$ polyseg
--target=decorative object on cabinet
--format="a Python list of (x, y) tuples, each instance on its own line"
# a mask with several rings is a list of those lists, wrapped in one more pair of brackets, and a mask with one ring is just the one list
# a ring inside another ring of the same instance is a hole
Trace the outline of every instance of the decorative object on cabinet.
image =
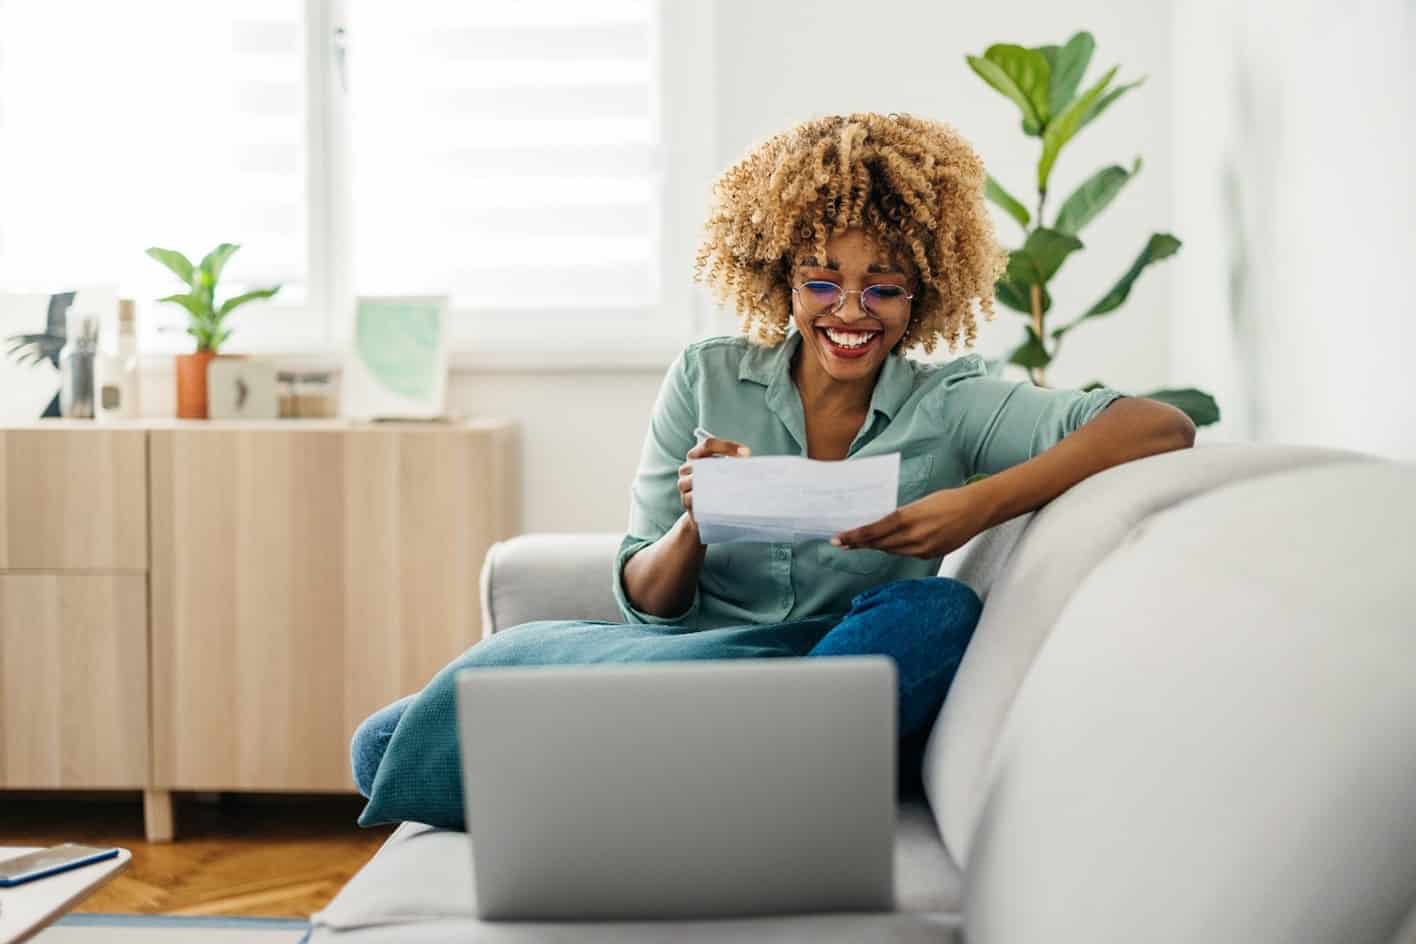
[(196, 339), (196, 353), (178, 356), (176, 367), (178, 417), (183, 418), (207, 418), (207, 367), (232, 332), (225, 325), (226, 319), (239, 307), (255, 300), (268, 299), (279, 291), (280, 285), (257, 289), (229, 297), (218, 305), (215, 296), (220, 277), (229, 259), (240, 248), (238, 244), (221, 243), (195, 265), (183, 254), (174, 250), (152, 247), (146, 250), (147, 255), (165, 266), (188, 286), (188, 291), (163, 297), (160, 301), (181, 305), (189, 314), (187, 332)]
[(75, 419), (93, 419), (95, 414), (95, 370), (99, 341), (99, 318), (97, 314), (71, 307), (67, 313), (65, 342), (58, 359), (60, 379), (60, 412), (63, 417)]
[(226, 357), (209, 362), (207, 380), (209, 415), (210, 419), (275, 419), (279, 415), (277, 373), (275, 365), (255, 359)]
[(95, 366), (96, 391), (95, 396), (95, 417), (101, 421), (138, 418), (141, 414), (140, 401), (140, 374), (137, 348), (135, 306), (132, 299), (123, 298), (118, 301), (115, 344), (106, 346), (101, 343)]
[(328, 371), (292, 371), (280, 371), (276, 378), (280, 386), (279, 401), (279, 414), (281, 418), (331, 418), (337, 415), (335, 394), (332, 373)]
[(425, 419), (438, 417), (443, 413), (447, 368), (447, 297), (361, 297), (356, 302), (353, 351), (345, 367), (342, 388), (342, 416), (360, 419), (398, 418)]
[(9, 363), (0, 366), (0, 383), (5, 391), (6, 413), (16, 412), (4, 418), (16, 420), (60, 416), (59, 395), (58, 358), (65, 341), (66, 315), (77, 293), (71, 291), (52, 295), (32, 294), (0, 294), (0, 335), (4, 335)]

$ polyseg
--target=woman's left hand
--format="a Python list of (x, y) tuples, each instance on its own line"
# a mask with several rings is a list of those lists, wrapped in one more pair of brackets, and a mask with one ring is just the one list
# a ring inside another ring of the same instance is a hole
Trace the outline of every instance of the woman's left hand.
[(962, 546), (987, 526), (986, 514), (977, 492), (965, 487), (940, 490), (899, 508), (874, 523), (840, 533), (830, 541), (833, 545), (850, 549), (870, 548), (895, 554), (926, 559), (941, 557)]

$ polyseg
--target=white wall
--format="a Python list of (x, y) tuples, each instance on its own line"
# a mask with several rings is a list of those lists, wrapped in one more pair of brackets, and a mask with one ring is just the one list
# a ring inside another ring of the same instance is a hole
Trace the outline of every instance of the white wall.
[(515, 417), (521, 427), (522, 525), (527, 532), (623, 530), (627, 521), (629, 488), (638, 460), (648, 416), (658, 390), (662, 371), (496, 373), (463, 371), (454, 375), (448, 396), (463, 412)]
[(1214, 388), (1227, 414), (1219, 433), (1226, 438), (1313, 443), (1416, 459), (1416, 389), (1411, 361), (1416, 354), (1416, 294), (1409, 287), (1416, 248), (1416, 2), (1391, 0), (1335, 5), (1310, 0), (1281, 6), (1263, 1), (1191, 0), (1175, 12), (1176, 217), (1194, 245), (1177, 264), (1172, 339), (1175, 371)]

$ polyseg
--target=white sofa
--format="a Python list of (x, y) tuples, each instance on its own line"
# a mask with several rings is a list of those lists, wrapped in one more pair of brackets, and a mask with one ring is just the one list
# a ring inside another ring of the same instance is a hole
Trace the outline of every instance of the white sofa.
[[(925, 760), (927, 799), (901, 805), (897, 851), (897, 910), (878, 914), (819, 914), (748, 920), (618, 923), (482, 923), (474, 917), (466, 835), (406, 823), (313, 921), (312, 942), (762, 942), (968, 941), (974, 944), (1141, 942), (1416, 944), (1416, 467), (1351, 453), (1298, 447), (1223, 445), (1150, 457), (1093, 476), (1039, 511), (982, 534), (947, 560), (943, 572), (973, 585), (985, 602), (981, 623), (932, 734)], [(496, 545), (482, 571), (488, 631), (542, 618), (616, 618), (608, 584), (616, 535), (534, 535)]]

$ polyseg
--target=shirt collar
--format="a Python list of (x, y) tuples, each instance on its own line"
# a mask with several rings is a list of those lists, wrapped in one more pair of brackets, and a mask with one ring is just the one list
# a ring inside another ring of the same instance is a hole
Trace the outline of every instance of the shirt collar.
[[(790, 384), (790, 367), (792, 359), (801, 343), (801, 335), (793, 329), (784, 341), (771, 348), (750, 345), (740, 362), (738, 377), (768, 387), (769, 394), (782, 391), (782, 384)], [(877, 378), (870, 405), (872, 411), (884, 414), (891, 421), (913, 390), (913, 372), (903, 355), (891, 354), (886, 359)]]

